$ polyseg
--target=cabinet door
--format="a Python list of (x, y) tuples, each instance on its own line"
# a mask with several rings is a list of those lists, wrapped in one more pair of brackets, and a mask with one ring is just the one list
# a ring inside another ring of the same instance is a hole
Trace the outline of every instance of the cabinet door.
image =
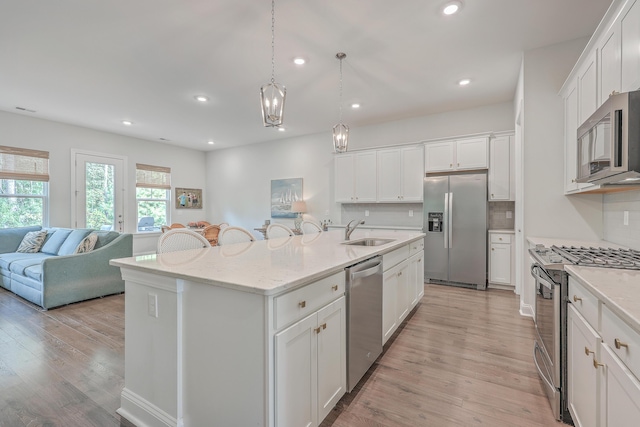
[(397, 325), (400, 325), (409, 313), (412, 299), (413, 299), (410, 290), (410, 285), (409, 262), (405, 261), (398, 266), (397, 271), (397, 289), (396, 307)]
[(568, 303), (568, 348), (567, 355), (568, 383), (567, 387), (569, 408), (576, 427), (597, 427), (598, 379), (598, 372), (594, 365), (594, 359), (599, 358), (600, 337), (572, 305)]
[(398, 278), (397, 274), (398, 270), (397, 265), (383, 273), (383, 345), (391, 337), (397, 328), (398, 325), (396, 312), (397, 302), (397, 296)]
[(454, 166), (458, 169), (483, 169), (488, 167), (488, 138), (484, 137), (482, 138), (473, 138), (456, 141), (456, 163)]
[(317, 323), (317, 314), (314, 313), (275, 335), (275, 425), (284, 427), (315, 426), (317, 419), (317, 339), (315, 330)]
[(317, 347), (318, 353), (317, 359), (318, 401), (318, 423), (319, 425), (346, 392), (346, 329), (345, 298), (344, 296), (318, 311)]
[(577, 84), (574, 84), (569, 90), (564, 100), (565, 126), (565, 192), (571, 192), (578, 188), (576, 181), (577, 175), (577, 140), (578, 118), (578, 97)]
[(504, 284), (511, 284), (511, 244), (499, 243), (491, 243), (490, 248), (490, 282)]
[(354, 160), (354, 154), (342, 154), (334, 157), (334, 186), (335, 202), (354, 202), (354, 185), (355, 181)]
[(401, 201), (402, 191), (402, 176), (403, 172), (401, 166), (401, 156), (402, 154), (400, 149), (392, 149), (388, 150), (381, 150), (377, 152), (378, 170), (378, 202), (396, 202)]
[(454, 169), (455, 141), (446, 141), (448, 142), (429, 143), (425, 145), (425, 172), (449, 171)]
[(422, 252), (411, 257), (409, 261), (409, 292), (410, 294), (409, 299), (410, 301), (409, 310), (413, 309), (420, 300), (424, 294), (424, 255)]
[(489, 200), (509, 200), (511, 191), (510, 185), (511, 169), (510, 159), (511, 159), (511, 141), (509, 136), (502, 136), (490, 139), (490, 153), (489, 176)]
[(620, 42), (619, 24), (617, 22), (602, 39), (603, 41), (598, 51), (599, 59), (598, 63), (600, 71), (599, 75), (600, 83), (600, 97), (599, 95), (600, 105), (607, 99), (613, 91), (620, 92), (621, 82), (621, 65)]
[(423, 198), (424, 158), (422, 147), (409, 147), (401, 149), (401, 166), (400, 170), (402, 187), (402, 201), (409, 202), (422, 202)]
[(375, 202), (377, 195), (377, 172), (376, 151), (355, 154), (355, 202)]
[(640, 89), (640, 1), (630, 2), (630, 7), (623, 14), (620, 24), (621, 42), (621, 91), (626, 92)]
[(596, 62), (595, 51), (584, 65), (578, 75), (579, 103), (579, 124), (583, 123), (597, 108), (597, 87)]
[(607, 345), (602, 345), (601, 354), (601, 362), (607, 369), (599, 368), (602, 374), (601, 391), (601, 406), (602, 410), (601, 419), (601, 427), (630, 427), (638, 425), (640, 418), (640, 383), (636, 377), (624, 366), (618, 358)]

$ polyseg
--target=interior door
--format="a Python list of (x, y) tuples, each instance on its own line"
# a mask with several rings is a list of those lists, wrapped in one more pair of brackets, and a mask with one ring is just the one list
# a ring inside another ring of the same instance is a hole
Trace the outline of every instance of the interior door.
[[(451, 225), (449, 256), (449, 281), (477, 285), (481, 288), (486, 287), (487, 267), (486, 255), (487, 251), (487, 183), (486, 174), (464, 174), (450, 176), (450, 227)], [(429, 252), (425, 251), (427, 258)]]
[[(445, 207), (445, 198), (448, 192), (449, 184), (449, 176), (436, 176), (424, 178), (424, 229), (425, 235), (424, 242), (425, 264), (424, 262), (425, 280), (430, 279), (445, 281), (448, 280), (448, 250), (445, 245), (445, 234), (448, 230), (444, 227)], [(438, 221), (438, 226), (434, 225), (433, 221), (439, 218), (443, 219), (442, 225)], [(428, 223), (432, 221), (431, 225)]]
[(74, 224), (75, 228), (91, 228), (124, 232), (124, 159), (120, 157), (76, 152), (74, 156), (75, 168), (75, 192)]

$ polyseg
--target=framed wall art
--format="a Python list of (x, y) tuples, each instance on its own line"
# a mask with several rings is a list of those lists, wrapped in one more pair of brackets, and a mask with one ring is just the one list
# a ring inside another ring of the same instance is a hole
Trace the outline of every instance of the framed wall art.
[(298, 216), (296, 212), (291, 212), (291, 204), (296, 201), (303, 201), (303, 178), (293, 178), (291, 179), (283, 179), (271, 180), (271, 218), (295, 218)]
[(175, 205), (176, 209), (202, 209), (202, 189), (184, 188), (175, 188)]

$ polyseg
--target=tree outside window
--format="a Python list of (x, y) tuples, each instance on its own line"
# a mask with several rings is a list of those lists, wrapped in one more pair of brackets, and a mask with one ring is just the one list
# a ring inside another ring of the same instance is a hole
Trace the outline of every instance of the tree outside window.
[(136, 189), (137, 211), (137, 232), (146, 232), (159, 231), (163, 225), (167, 225), (170, 223), (171, 189), (170, 182), (171, 172), (170, 168), (164, 167), (141, 164), (136, 164)]

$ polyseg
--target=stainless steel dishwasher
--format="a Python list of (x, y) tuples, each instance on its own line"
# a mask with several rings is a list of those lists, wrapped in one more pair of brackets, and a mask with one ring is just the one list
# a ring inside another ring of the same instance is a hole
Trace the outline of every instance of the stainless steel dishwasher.
[(382, 325), (382, 309), (383, 269), (381, 256), (377, 256), (346, 268), (347, 336), (347, 389), (350, 393), (381, 353), (382, 349), (383, 330)]

